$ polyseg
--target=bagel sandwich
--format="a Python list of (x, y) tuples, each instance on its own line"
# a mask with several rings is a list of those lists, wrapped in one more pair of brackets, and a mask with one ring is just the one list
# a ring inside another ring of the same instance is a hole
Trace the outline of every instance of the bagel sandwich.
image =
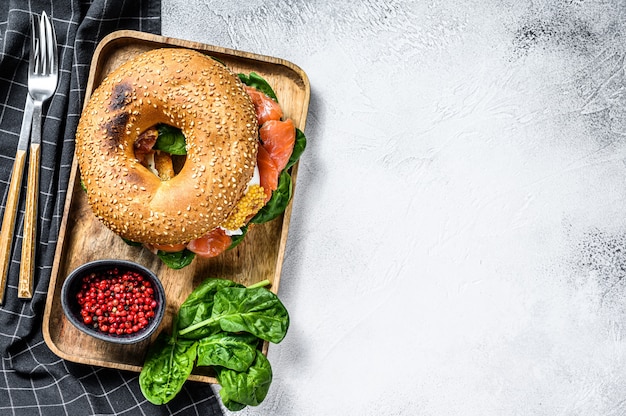
[(83, 186), (91, 209), (100, 221), (129, 244), (144, 246), (156, 254), (171, 268), (178, 269), (189, 265), (195, 257), (214, 257), (240, 244), (250, 226), (270, 221), (283, 213), (291, 197), (292, 185), (289, 171), (305, 149), (306, 138), (283, 113), (272, 87), (257, 74), (235, 74), (221, 62), (205, 54), (185, 48), (161, 48), (142, 53), (111, 72), (94, 91), (83, 109), (76, 133), (76, 154)]

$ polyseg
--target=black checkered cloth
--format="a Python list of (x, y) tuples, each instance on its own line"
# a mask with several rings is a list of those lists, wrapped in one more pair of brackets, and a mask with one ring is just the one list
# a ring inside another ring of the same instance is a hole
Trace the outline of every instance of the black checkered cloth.
[(120, 29), (131, 29), (159, 34), (161, 29), (161, 0), (0, 0), (0, 193), (2, 214), (6, 203), (9, 180), (17, 145), (27, 91), (27, 73), (30, 39), (30, 16), (45, 11), (52, 19), (58, 39), (60, 81), (55, 96), (44, 105), (44, 116), (41, 161), (39, 208), (40, 242), (38, 246), (35, 292), (32, 300), (17, 299), (17, 289), (24, 209), (25, 182), (22, 189), (15, 231), (15, 241), (4, 304), (0, 309), (0, 415), (72, 415), (222, 415), (220, 407), (212, 388), (207, 384), (188, 382), (176, 399), (164, 406), (154, 406), (143, 397), (138, 384), (138, 374), (77, 364), (60, 359), (49, 350), (43, 339), (41, 325), (45, 302), (64, 205), (74, 148), (74, 135), (80, 114), (92, 56), (97, 44), (105, 35)]

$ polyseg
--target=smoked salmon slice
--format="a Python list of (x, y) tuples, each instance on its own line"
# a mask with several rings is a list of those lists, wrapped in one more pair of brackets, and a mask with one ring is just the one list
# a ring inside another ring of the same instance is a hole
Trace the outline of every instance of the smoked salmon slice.
[(286, 166), (293, 152), (296, 136), (295, 126), (290, 118), (284, 121), (276, 120), (270, 120), (264, 123), (259, 130), (260, 138), (262, 142), (262, 146), (267, 150), (270, 156), (275, 163), (278, 172), (282, 171)]
[(279, 104), (270, 97), (253, 87), (245, 86), (246, 91), (251, 98), (255, 108), (259, 126), (262, 126), (267, 120), (280, 120), (283, 116), (282, 110)]
[(220, 228), (216, 228), (204, 236), (197, 239), (193, 240), (187, 245), (187, 249), (202, 257), (207, 258), (216, 257), (227, 249), (231, 244), (231, 238), (226, 234), (224, 230)]
[(279, 171), (270, 155), (264, 147), (260, 145), (258, 148), (257, 159), (257, 165), (259, 170), (260, 180), (260, 184), (263, 188), (266, 195), (265, 204), (271, 197), (272, 193), (278, 186), (278, 181)]

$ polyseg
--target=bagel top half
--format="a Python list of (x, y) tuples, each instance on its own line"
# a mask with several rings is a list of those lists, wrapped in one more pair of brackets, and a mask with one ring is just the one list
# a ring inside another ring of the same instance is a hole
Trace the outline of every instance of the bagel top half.
[[(242, 196), (253, 174), (256, 163), (258, 130), (254, 107), (238, 78), (222, 64), (203, 54), (188, 49), (166, 48), (146, 52), (123, 64), (108, 75), (92, 94), (82, 113), (76, 135), (76, 155), (89, 204), (97, 217), (108, 227), (123, 238), (139, 243), (158, 244), (175, 244), (188, 242), (205, 234), (221, 224)], [(134, 152), (134, 143), (142, 132), (162, 122), (181, 129), (186, 139), (187, 156), (181, 171), (171, 179), (163, 181), (138, 161)]]

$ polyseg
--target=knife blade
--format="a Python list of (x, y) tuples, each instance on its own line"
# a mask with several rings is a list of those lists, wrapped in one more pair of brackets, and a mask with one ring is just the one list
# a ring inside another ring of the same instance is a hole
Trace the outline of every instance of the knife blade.
[(32, 125), (33, 113), (33, 107), (34, 105), (32, 97), (28, 93), (26, 99), (24, 109), (24, 113), (20, 133), (17, 150), (22, 150), (27, 151), (28, 149), (29, 142)]

